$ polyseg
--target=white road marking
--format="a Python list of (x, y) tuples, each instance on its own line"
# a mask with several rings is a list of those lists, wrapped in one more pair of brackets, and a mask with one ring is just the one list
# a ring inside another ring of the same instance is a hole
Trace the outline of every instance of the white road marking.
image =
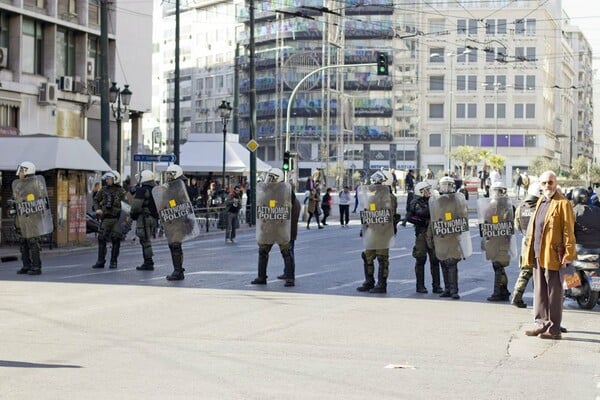
[(327, 288), (326, 290), (336, 290), (351, 286), (354, 286), (362, 283), (363, 281), (364, 280), (360, 280), (349, 283), (340, 285)]
[(135, 270), (135, 268), (130, 268), (122, 269), (116, 268), (118, 269), (109, 269), (97, 272), (93, 272), (89, 273), (81, 274), (59, 277), (59, 279), (66, 279), (77, 278), (82, 277), (99, 275), (118, 272), (123, 272)]
[(476, 288), (465, 292), (461, 292), (459, 293), (461, 297), (469, 296), (469, 295), (480, 292), (486, 290), (486, 289), (482, 287), (478, 287)]
[(412, 253), (405, 253), (407, 254), (402, 254), (397, 256), (389, 257), (390, 260), (394, 259), (403, 258), (408, 256), (412, 256)]

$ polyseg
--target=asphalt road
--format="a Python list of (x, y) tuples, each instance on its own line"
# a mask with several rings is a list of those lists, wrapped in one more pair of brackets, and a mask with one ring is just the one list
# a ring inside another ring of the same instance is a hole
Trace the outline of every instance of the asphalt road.
[[(257, 248), (253, 231), (240, 232), (236, 244), (225, 244), (223, 235), (203, 237), (184, 244), (186, 280), (168, 283), (164, 278), (172, 269), (166, 241), (155, 241), (155, 272), (138, 272), (134, 268), (142, 262), (139, 243), (124, 244), (118, 270), (94, 270), (95, 248), (43, 253), (44, 274), (35, 277), (15, 275), (19, 262), (0, 263), (0, 333), (3, 339), (0, 361), (0, 398), (21, 399), (39, 398), (210, 399), (426, 399), (450, 397), (454, 399), (497, 399), (552, 398), (598, 399), (600, 395), (600, 305), (593, 311), (580, 311), (573, 301), (565, 301), (564, 325), (571, 331), (559, 342), (526, 337), (523, 332), (531, 326), (531, 311), (484, 300), (492, 292), (493, 267), (477, 253), (459, 264), (461, 301), (444, 300), (431, 293), (424, 295), (415, 293), (412, 252), (413, 228), (401, 228), (391, 251), (391, 269), (387, 295), (361, 294), (354, 289), (362, 282), (361, 241), (357, 224), (345, 230), (332, 222), (325, 230), (300, 228), (296, 249), (296, 287), (286, 288), (276, 278), (284, 266), (276, 246), (271, 253), (268, 285), (255, 287), (249, 283), (256, 275)], [(510, 286), (514, 284), (517, 268), (515, 261), (508, 269)], [(525, 298), (531, 304), (531, 292)]]

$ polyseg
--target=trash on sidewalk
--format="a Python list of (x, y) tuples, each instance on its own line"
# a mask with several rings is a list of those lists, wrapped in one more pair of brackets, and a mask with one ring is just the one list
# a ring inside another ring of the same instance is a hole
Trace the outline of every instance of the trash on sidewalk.
[(406, 364), (389, 364), (384, 367), (384, 368), (391, 369), (410, 369), (415, 370), (416, 368), (416, 367)]

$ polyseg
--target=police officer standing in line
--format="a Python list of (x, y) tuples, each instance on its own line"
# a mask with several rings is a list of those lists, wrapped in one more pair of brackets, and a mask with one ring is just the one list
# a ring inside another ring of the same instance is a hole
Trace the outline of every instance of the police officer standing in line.
[(26, 161), (19, 164), (16, 172), (18, 179), (12, 182), (12, 189), (14, 200), (9, 201), (10, 209), (9, 214), (15, 215), (15, 233), (20, 242), (20, 249), (23, 265), (17, 274), (39, 275), (43, 272), (40, 254), (40, 236), (53, 232), (53, 225), (45, 181), (42, 176), (35, 176), (36, 168), (33, 163)]
[(174, 164), (167, 166), (166, 173), (166, 183), (162, 185), (156, 186), (152, 189), (152, 193), (158, 212), (161, 223), (167, 238), (173, 265), (173, 272), (165, 278), (169, 281), (178, 281), (184, 279), (183, 257), (182, 242), (185, 240), (190, 239), (199, 235), (199, 229), (195, 218), (193, 206), (190, 199), (186, 182), (186, 178), (183, 174), (183, 170), (179, 165)]
[(430, 183), (424, 181), (417, 184), (415, 188), (415, 199), (410, 203), (406, 220), (414, 225), (415, 229), (415, 243), (413, 249), (412, 255), (416, 260), (415, 266), (416, 288), (416, 293), (428, 293), (424, 283), (425, 279), (425, 264), (429, 255), (431, 277), (432, 275), (432, 287), (433, 293), (443, 293), (440, 283), (440, 269), (439, 262), (435, 254), (435, 249), (429, 246), (426, 238), (427, 234), (427, 230), (430, 222), (430, 212), (428, 203), (431, 193), (432, 188)]
[(284, 263), (285, 287), (295, 286), (295, 279), (294, 262), (290, 245), (291, 237), (292, 191), (290, 184), (284, 181), (284, 172), (278, 168), (272, 168), (264, 173), (257, 185), (256, 204), (257, 215), (256, 236), (258, 247), (258, 276), (250, 283), (254, 285), (267, 285), (267, 269), (270, 250), (276, 242), (279, 246)]
[[(365, 249), (362, 255), (365, 280), (356, 290), (360, 292), (381, 293), (387, 293), (387, 280), (389, 273), (389, 249), (393, 244), (396, 222), (400, 219), (397, 213), (397, 200), (392, 191), (393, 178), (390, 171), (377, 171), (370, 177), (371, 185), (361, 185), (358, 190), (362, 228), (361, 232)], [(377, 285), (375, 284), (374, 273), (374, 263), (376, 257), (379, 264)]]
[(136, 228), (136, 235), (139, 239), (142, 248), (143, 260), (143, 264), (135, 269), (142, 271), (150, 271), (154, 270), (153, 253), (151, 239), (156, 228), (158, 215), (156, 205), (152, 196), (152, 190), (155, 185), (155, 177), (153, 172), (149, 170), (143, 170), (140, 174), (139, 185), (136, 189), (132, 203), (131, 212), (131, 218), (137, 221)]
[[(286, 274), (285, 268), (283, 274), (277, 276), (278, 279), (293, 282), (295, 282), (295, 254), (294, 250), (295, 246), (295, 242), (297, 238), (299, 217), (300, 216), (301, 206), (300, 202), (297, 198), (293, 189), (292, 190), (291, 228), (290, 241), (290, 247), (292, 259), (291, 266), (290, 270), (291, 274), (289, 278)], [(292, 188), (294, 187), (292, 183)]]
[[(537, 202), (541, 194), (541, 186), (536, 183), (529, 187), (523, 203), (516, 209), (514, 227), (522, 233), (522, 249), (527, 239), (527, 234), (529, 222), (535, 210)], [(532, 269), (535, 266), (526, 264), (526, 259), (522, 254), (519, 258), (519, 265), (520, 271), (514, 286), (511, 304), (519, 308), (527, 308), (527, 304), (523, 300), (523, 295), (529, 281), (532, 277), (533, 272)]]
[(444, 291), (439, 297), (449, 297), (460, 300), (458, 284), (458, 263), (461, 259), (465, 259), (472, 254), (472, 245), (469, 231), (467, 203), (463, 194), (456, 192), (455, 182), (453, 178), (446, 176), (439, 180), (439, 193), (434, 193), (429, 200), (431, 220), (427, 234), (427, 239), (430, 243), (430, 247), (434, 245), (436, 255), (441, 264), (445, 287)]
[(103, 179), (106, 183), (96, 195), (94, 199), (94, 209), (98, 218), (102, 219), (98, 236), (98, 257), (97, 261), (91, 268), (104, 268), (107, 251), (107, 242), (110, 241), (112, 245), (111, 250), (110, 268), (117, 268), (117, 262), (119, 254), (121, 241), (125, 236), (119, 231), (118, 224), (121, 211), (121, 202), (126, 199), (127, 192), (119, 185), (120, 179), (120, 175), (115, 171), (109, 171), (103, 175)]
[(511, 257), (516, 256), (516, 240), (514, 237), (514, 208), (511, 201), (507, 193), (507, 188), (503, 182), (499, 181), (494, 181), (491, 187), (491, 196), (488, 198), (482, 198), (478, 200), (478, 208), (480, 224), (480, 232), (482, 249), (485, 253), (486, 259), (492, 262), (494, 273), (494, 285), (493, 294), (486, 299), (489, 301), (508, 301), (510, 298), (510, 293), (507, 288), (508, 278), (504, 268), (509, 265)]

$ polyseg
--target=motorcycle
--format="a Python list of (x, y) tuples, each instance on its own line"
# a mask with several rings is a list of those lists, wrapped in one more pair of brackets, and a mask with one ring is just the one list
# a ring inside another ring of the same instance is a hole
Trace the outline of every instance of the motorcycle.
[(575, 270), (575, 275), (579, 278), (579, 282), (575, 282), (575, 286), (565, 290), (565, 297), (571, 298), (577, 301), (580, 308), (590, 310), (594, 308), (598, 301), (600, 296), (600, 249), (585, 249), (577, 246), (577, 259), (571, 263)]

